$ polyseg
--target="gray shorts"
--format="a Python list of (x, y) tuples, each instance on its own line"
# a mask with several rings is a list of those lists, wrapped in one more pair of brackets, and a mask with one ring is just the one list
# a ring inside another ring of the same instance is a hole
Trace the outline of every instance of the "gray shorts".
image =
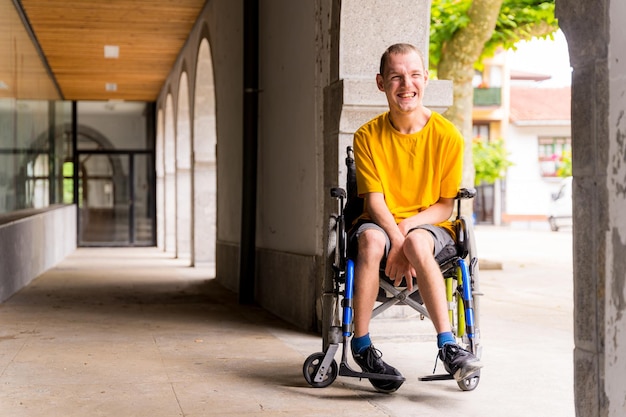
[[(407, 235), (413, 231), (419, 229), (423, 229), (429, 231), (433, 238), (434, 242), (434, 251), (433, 255), (437, 256), (444, 247), (448, 245), (454, 245), (455, 242), (450, 234), (445, 228), (438, 226), (427, 224), (414, 227), (408, 231)], [(369, 221), (359, 221), (350, 232), (349, 240), (350, 244), (349, 254), (352, 256), (356, 256), (357, 250), (358, 238), (363, 231), (370, 229), (380, 230), (384, 234), (386, 241), (385, 255), (388, 255), (390, 247), (390, 240), (387, 234), (380, 226), (373, 222)]]

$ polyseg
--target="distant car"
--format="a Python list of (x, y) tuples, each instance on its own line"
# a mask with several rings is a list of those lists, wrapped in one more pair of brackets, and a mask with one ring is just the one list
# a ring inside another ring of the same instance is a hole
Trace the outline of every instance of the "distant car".
[(563, 179), (560, 184), (558, 192), (552, 194), (552, 201), (550, 207), (550, 212), (548, 216), (548, 221), (552, 231), (557, 231), (563, 227), (572, 227), (572, 176)]

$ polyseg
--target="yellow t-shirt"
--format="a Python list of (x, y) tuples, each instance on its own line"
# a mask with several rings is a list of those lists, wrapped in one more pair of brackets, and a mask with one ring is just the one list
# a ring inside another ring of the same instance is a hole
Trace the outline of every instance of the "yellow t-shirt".
[[(410, 134), (400, 133), (390, 124), (389, 111), (373, 119), (361, 127), (354, 135), (354, 149), (356, 168), (357, 187), (359, 195), (377, 191), (384, 194), (386, 203), (397, 223), (435, 204), (440, 197), (452, 198), (456, 196), (461, 183), (464, 139), (454, 125), (435, 111), (421, 131)], [(440, 224), (452, 231), (448, 221)], [(360, 218), (370, 218), (365, 212)]]

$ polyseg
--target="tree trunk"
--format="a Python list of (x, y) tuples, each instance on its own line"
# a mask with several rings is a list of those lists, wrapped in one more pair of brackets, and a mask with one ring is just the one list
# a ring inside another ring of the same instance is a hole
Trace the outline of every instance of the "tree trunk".
[[(462, 187), (474, 187), (474, 167), (472, 157), (472, 126), (473, 92), (472, 82), (474, 74), (474, 65), (481, 56), (485, 44), (491, 37), (496, 25), (498, 16), (503, 0), (473, 0), (468, 12), (470, 23), (464, 28), (456, 32), (452, 39), (444, 44), (437, 71), (439, 79), (453, 80), (453, 105), (443, 114), (446, 118), (453, 122), (465, 138), (465, 149)], [(466, 215), (468, 209), (464, 208)], [(471, 212), (471, 204), (468, 211)]]

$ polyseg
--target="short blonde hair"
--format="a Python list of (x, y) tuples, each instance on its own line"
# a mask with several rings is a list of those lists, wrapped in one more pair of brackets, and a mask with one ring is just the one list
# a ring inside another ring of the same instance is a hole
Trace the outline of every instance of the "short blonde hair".
[(388, 47), (383, 54), (380, 61), (379, 74), (384, 76), (384, 70), (386, 69), (387, 63), (391, 54), (407, 54), (413, 52), (417, 53), (421, 60), (424, 67), (424, 58), (422, 52), (414, 45), (407, 43), (397, 43)]

